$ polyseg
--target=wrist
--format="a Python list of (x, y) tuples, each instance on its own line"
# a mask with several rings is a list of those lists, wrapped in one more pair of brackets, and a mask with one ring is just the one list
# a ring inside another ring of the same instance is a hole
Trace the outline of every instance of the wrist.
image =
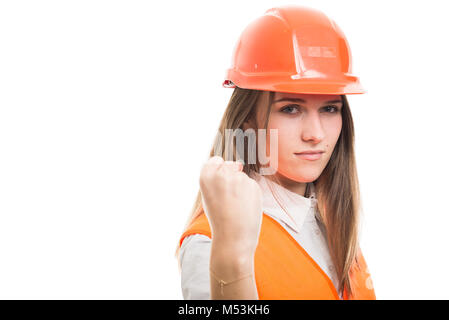
[(234, 257), (238, 258), (240, 260), (254, 258), (254, 256), (258, 241), (249, 238), (233, 236), (229, 236), (217, 233), (212, 235), (212, 249), (218, 252), (222, 252)]
[(217, 253), (231, 257), (235, 258), (235, 261), (243, 261), (248, 259), (253, 258), (256, 250), (257, 244), (249, 240), (215, 236), (212, 239), (212, 246), (211, 250)]
[(217, 274), (226, 275), (230, 276), (231, 278), (237, 275), (247, 274), (254, 271), (254, 253), (248, 250), (242, 250), (239, 248), (221, 243), (212, 243), (210, 264), (210, 268)]

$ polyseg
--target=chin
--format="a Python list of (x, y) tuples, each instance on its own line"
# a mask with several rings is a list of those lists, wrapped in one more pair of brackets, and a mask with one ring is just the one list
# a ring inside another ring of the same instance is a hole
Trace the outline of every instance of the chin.
[(281, 175), (293, 181), (304, 183), (312, 182), (319, 178), (321, 171), (309, 170), (303, 170), (297, 171), (299, 170), (292, 170), (294, 171), (286, 172), (280, 172), (278, 171)]

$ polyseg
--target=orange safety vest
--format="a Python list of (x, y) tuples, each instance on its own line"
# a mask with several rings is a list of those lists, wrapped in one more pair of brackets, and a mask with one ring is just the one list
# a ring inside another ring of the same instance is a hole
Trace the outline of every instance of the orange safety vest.
[[(288, 232), (275, 220), (264, 213), (263, 217), (258, 245), (256, 249), (254, 262), (256, 286), (260, 300), (340, 300), (338, 293), (329, 277)], [(375, 300), (376, 298), (371, 279), (366, 263), (360, 249), (357, 258), (359, 263), (353, 265), (350, 272), (351, 284), (353, 293), (349, 299), (345, 288), (343, 296), (343, 300)], [(212, 238), (209, 222), (203, 211), (188, 227), (182, 235), (180, 241), (181, 246), (185, 237), (194, 234), (202, 234)]]

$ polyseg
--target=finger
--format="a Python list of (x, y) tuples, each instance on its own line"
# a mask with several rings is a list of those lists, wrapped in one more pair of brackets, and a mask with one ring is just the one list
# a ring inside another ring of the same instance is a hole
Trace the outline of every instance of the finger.
[(242, 160), (238, 160), (236, 161), (232, 161), (232, 164), (228, 165), (235, 171), (242, 171), (243, 167), (243, 163)]
[(221, 166), (224, 161), (220, 156), (214, 156), (210, 158), (209, 158), (203, 165), (200, 171), (199, 181), (200, 185), (200, 189), (202, 189), (204, 185), (204, 182), (208, 181)]
[(224, 160), (221, 156), (213, 156), (209, 158), (208, 162), (213, 163), (221, 164), (225, 161)]
[(224, 161), (223, 165), (221, 166), (225, 169), (228, 169), (235, 172), (241, 171), (243, 167), (240, 161)]
[(216, 170), (222, 165), (224, 161), (222, 157), (218, 156), (212, 156), (214, 157), (210, 157), (203, 165), (202, 171), (205, 172), (211, 172)]

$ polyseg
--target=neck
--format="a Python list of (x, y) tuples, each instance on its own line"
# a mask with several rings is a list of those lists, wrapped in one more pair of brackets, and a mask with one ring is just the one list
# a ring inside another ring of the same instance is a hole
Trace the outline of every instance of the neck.
[[(282, 186), (292, 192), (304, 197), (306, 191), (307, 183), (294, 181), (283, 176), (278, 173), (274, 174), (279, 181), (281, 185)], [(271, 176), (265, 176), (275, 182), (278, 182)]]

